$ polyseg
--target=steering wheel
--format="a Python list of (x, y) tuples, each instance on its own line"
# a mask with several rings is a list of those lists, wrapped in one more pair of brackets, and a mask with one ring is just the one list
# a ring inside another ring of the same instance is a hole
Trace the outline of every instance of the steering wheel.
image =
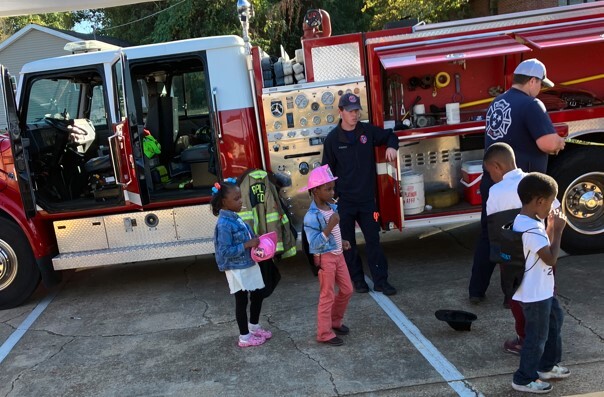
[(69, 133), (73, 132), (67, 127), (74, 124), (72, 120), (59, 119), (57, 118), (46, 117), (45, 116), (44, 121), (57, 129), (63, 132), (71, 134)]
[(307, 25), (308, 26), (312, 28), (316, 28), (320, 26), (322, 22), (322, 16), (319, 10), (315, 9), (311, 9), (306, 12), (305, 16), (304, 21)]

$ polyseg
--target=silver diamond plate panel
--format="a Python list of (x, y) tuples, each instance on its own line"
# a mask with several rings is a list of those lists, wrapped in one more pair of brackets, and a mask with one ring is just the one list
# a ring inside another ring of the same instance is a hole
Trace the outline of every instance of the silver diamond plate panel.
[(578, 121), (568, 122), (566, 123), (569, 129), (568, 133), (569, 137), (578, 137), (585, 134), (604, 131), (604, 118), (599, 118), (595, 119), (591, 119)]
[(57, 270), (61, 270), (102, 266), (126, 263), (170, 258), (187, 257), (191, 256), (209, 254), (214, 252), (214, 245), (212, 239), (201, 239), (197, 240), (192, 240), (166, 243), (152, 244), (148, 244), (135, 247), (126, 247), (109, 250), (101, 250), (67, 254), (61, 254), (53, 259), (53, 267)]
[(213, 238), (214, 230), (216, 224), (217, 218), (212, 214), (210, 205), (199, 205), (201, 206), (183, 207), (174, 209), (174, 216), (178, 240), (183, 240), (207, 238)]
[(312, 48), (311, 52), (312, 56), (313, 71), (315, 81), (325, 81), (356, 77), (362, 76), (361, 69), (361, 60), (359, 47), (359, 43), (349, 43), (323, 47)]
[(108, 248), (108, 243), (103, 217), (93, 217), (91, 218), (56, 221), (53, 223), (58, 245), (59, 251), (61, 253), (79, 252), (84, 251), (106, 249)]
[[(109, 246), (110, 249), (137, 246), (146, 246), (159, 243), (173, 242), (177, 241), (174, 220), (173, 210), (163, 210), (132, 213), (113, 215), (105, 218), (105, 224)], [(146, 217), (155, 217), (158, 221), (155, 227), (149, 226), (145, 222)]]

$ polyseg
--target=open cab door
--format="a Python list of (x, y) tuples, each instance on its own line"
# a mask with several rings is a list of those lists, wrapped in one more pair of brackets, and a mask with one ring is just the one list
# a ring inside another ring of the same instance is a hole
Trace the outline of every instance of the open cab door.
[(403, 205), (400, 190), (398, 156), (391, 162), (387, 162), (385, 154), (386, 150), (385, 146), (376, 148), (377, 188), (377, 203), (379, 214), (378, 220), (383, 230), (389, 230), (393, 228), (402, 229), (403, 221), (402, 211)]
[(127, 63), (125, 54), (121, 53), (120, 57), (113, 66), (114, 84), (114, 94), (116, 109), (115, 115), (112, 121), (114, 134), (109, 138), (110, 144), (110, 153), (117, 181), (123, 188), (126, 202), (142, 209), (144, 199), (141, 194), (138, 169), (142, 160), (141, 141), (136, 121), (136, 114), (132, 104), (126, 99), (130, 90), (125, 69)]
[(1, 77), (0, 84), (0, 90), (3, 96), (8, 129), (10, 137), (12, 151), (14, 158), (15, 172), (16, 170), (24, 210), (27, 218), (35, 217), (36, 209), (35, 198), (30, 176), (28, 154), (27, 149), (29, 145), (28, 139), (22, 137), (18, 117), (15, 98), (11, 80), (9, 72), (5, 67), (0, 65), (0, 73)]

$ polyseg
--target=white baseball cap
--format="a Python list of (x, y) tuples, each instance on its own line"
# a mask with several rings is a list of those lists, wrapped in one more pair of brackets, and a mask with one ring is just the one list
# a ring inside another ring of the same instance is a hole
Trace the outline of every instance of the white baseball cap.
[(532, 58), (524, 61), (519, 64), (513, 73), (516, 74), (539, 78), (542, 80), (542, 85), (550, 88), (554, 86), (554, 83), (546, 77), (546, 68), (544, 64), (536, 58)]

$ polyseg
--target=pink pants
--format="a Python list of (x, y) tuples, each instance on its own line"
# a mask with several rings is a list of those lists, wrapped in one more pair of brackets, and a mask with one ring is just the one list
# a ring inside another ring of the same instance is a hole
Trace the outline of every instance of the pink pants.
[[(348, 269), (343, 254), (326, 253), (314, 257), (315, 262), (320, 268), (318, 275), (320, 286), (320, 294), (317, 315), (317, 340), (321, 342), (329, 340), (336, 336), (332, 328), (336, 328), (340, 327), (349, 301), (353, 292), (352, 285)], [(335, 292), (336, 284), (339, 290), (336, 296)]]

